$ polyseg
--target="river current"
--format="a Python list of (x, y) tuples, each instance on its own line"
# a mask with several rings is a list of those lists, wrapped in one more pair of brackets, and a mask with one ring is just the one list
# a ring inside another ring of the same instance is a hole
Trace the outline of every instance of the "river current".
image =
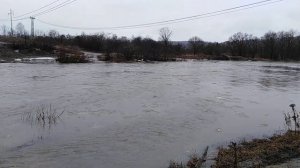
[[(284, 112), (290, 111), (289, 105), (293, 103), (300, 107), (300, 63), (247, 62), (187, 61), (189, 62), (152, 63), (125, 63), (119, 64), (109, 63), (75, 64), (64, 65), (56, 64), (0, 64), (0, 167), (24, 167), (37, 168), (41, 167), (58, 168), (131, 168), (135, 167), (152, 168), (162, 168), (167, 167), (170, 160), (184, 161), (186, 157), (195, 152), (200, 152), (207, 146), (216, 147), (225, 143), (243, 138), (270, 136), (280, 130), (284, 130)], [(64, 111), (60, 119), (53, 124), (41, 125), (24, 120), (24, 115), (35, 112), (41, 106), (51, 107), (59, 112)]]

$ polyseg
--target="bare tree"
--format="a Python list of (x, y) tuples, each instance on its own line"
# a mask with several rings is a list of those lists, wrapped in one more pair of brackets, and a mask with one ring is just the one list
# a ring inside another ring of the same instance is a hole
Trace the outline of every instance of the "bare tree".
[(236, 33), (229, 38), (230, 45), (232, 49), (232, 54), (235, 55), (243, 56), (245, 55), (246, 41), (247, 40), (249, 35), (245, 33), (237, 32), (239, 33)]
[(18, 23), (16, 26), (16, 32), (18, 36), (22, 36), (26, 34), (25, 26), (21, 23)]
[(159, 36), (160, 34), (159, 40), (162, 41), (163, 47), (162, 56), (163, 54), (163, 60), (167, 61), (169, 58), (168, 57), (170, 50), (170, 40), (172, 35), (172, 31), (169, 28), (165, 27), (166, 28), (161, 28), (159, 31)]
[(295, 48), (296, 44), (294, 36), (295, 36), (295, 32), (294, 31), (284, 32), (282, 31), (277, 33), (278, 41), (278, 54), (279, 54), (277, 59), (280, 60), (286, 60), (286, 58), (289, 58), (293, 52), (294, 48)]
[(57, 38), (59, 36), (59, 32), (55, 30), (50, 30), (48, 34), (51, 38)]
[(2, 25), (1, 28), (2, 35), (5, 36), (8, 34), (8, 27), (6, 25)]
[(35, 30), (35, 36), (39, 37), (40, 36), (46, 36), (45, 32), (41, 30)]
[(250, 55), (253, 60), (257, 54), (259, 50), (259, 44), (260, 46), (259, 38), (258, 38), (255, 36), (250, 35), (247, 41), (247, 51)]
[(264, 46), (265, 54), (268, 55), (271, 60), (275, 60), (276, 59), (275, 56), (276, 53), (275, 52), (276, 47), (277, 35), (275, 32), (270, 32), (266, 33), (263, 37), (262, 40), (264, 44)]
[(204, 43), (202, 39), (196, 36), (195, 36), (191, 38), (190, 38), (188, 42), (189, 42), (189, 45), (192, 50), (194, 55), (196, 55), (202, 47)]
[(161, 28), (159, 31), (160, 35), (160, 39), (163, 43), (166, 48), (169, 44), (170, 40), (170, 39), (172, 35), (172, 32), (169, 28), (165, 27), (166, 28)]

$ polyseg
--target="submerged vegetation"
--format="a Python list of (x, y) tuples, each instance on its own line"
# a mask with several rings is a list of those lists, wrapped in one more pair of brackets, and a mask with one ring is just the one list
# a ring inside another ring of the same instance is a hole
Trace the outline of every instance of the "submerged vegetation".
[[(9, 36), (9, 32), (1, 32), (0, 41), (10, 43), (13, 50), (26, 51), (41, 51), (54, 53), (56, 46), (72, 46), (72, 48), (78, 48), (82, 50), (101, 53), (106, 56), (99, 58), (104, 61), (122, 62), (127, 61), (141, 60), (146, 61), (172, 61), (178, 59), (205, 59), (228, 60), (264, 60), (285, 61), (300, 60), (300, 37), (294, 31), (268, 32), (260, 38), (250, 34), (240, 32), (235, 34), (228, 38), (228, 41), (222, 42), (206, 42), (197, 36), (192, 37), (187, 41), (172, 41), (173, 32), (167, 28), (163, 28), (158, 31), (160, 39), (157, 41), (147, 37), (134, 37), (130, 38), (114, 35), (102, 33), (87, 35), (84, 33), (75, 36), (62, 34), (54, 30), (50, 30), (48, 34), (37, 30), (36, 37), (30, 37), (26, 30), (20, 30), (15, 33), (15, 36)], [(66, 56), (62, 54), (57, 55), (60, 62), (65, 63), (71, 63), (86, 62), (79, 52), (73, 56)]]
[(206, 161), (209, 147), (206, 147), (206, 148), (203, 153), (202, 156), (200, 156), (197, 154), (195, 154), (191, 155), (189, 160), (185, 166), (183, 163), (178, 163), (174, 161), (171, 161), (168, 168), (201, 168), (202, 166)]
[(59, 111), (56, 109), (51, 106), (53, 105), (45, 106), (47, 105), (43, 105), (38, 107), (34, 110), (29, 112), (24, 113), (22, 116), (22, 120), (31, 124), (32, 125), (38, 125), (43, 127), (44, 129), (46, 126), (51, 127), (52, 125), (56, 125), (59, 120), (61, 120), (61, 116), (63, 115), (65, 111)]
[(291, 104), (290, 107), (292, 108), (292, 112), (290, 113), (286, 113), (284, 114), (285, 120), (286, 125), (289, 131), (294, 129), (294, 133), (296, 134), (298, 133), (300, 128), (299, 113), (296, 112), (295, 107), (296, 105), (295, 104)]

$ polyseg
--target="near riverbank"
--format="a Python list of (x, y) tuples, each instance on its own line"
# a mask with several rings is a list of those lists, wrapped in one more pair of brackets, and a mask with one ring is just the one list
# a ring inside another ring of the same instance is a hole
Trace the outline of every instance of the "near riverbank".
[[(212, 158), (213, 162), (212, 163), (208, 157), (208, 147), (201, 156), (196, 154), (191, 156), (187, 163), (177, 163), (172, 161), (169, 166), (169, 168), (200, 168), (204, 167), (221, 168), (261, 168), (259, 167), (278, 168), (295, 167), (295, 165), (299, 163), (300, 151), (300, 134), (293, 131), (289, 131), (282, 134), (276, 134), (271, 137), (267, 138), (259, 139), (254, 139), (250, 141), (243, 141), (236, 143), (232, 142), (231, 145), (219, 148), (216, 158)], [(206, 164), (209, 160), (212, 164)]]
[(292, 159), (300, 157), (300, 137), (299, 133), (295, 134), (295, 132), (289, 131), (283, 134), (278, 134), (266, 139), (255, 139), (251, 141), (247, 142), (247, 141), (237, 143), (233, 143), (227, 147), (220, 148), (216, 159), (216, 164), (212, 167), (217, 168), (225, 168), (240, 167), (247, 168), (264, 167), (282, 163), (284, 163)]
[[(214, 158), (208, 159), (208, 146), (205, 150), (201, 157), (196, 154), (192, 155), (189, 160), (186, 164), (179, 164), (175, 162), (171, 162), (169, 168), (195, 168), (208, 167), (206, 164), (208, 160), (214, 161), (208, 166), (214, 168), (255, 168), (266, 167), (273, 168), (271, 167), (279, 168), (284, 165), (288, 166), (297, 164), (299, 162), (298, 158), (300, 157), (300, 126), (299, 113), (295, 109), (296, 105), (291, 103), (292, 112), (284, 114), (285, 123), (288, 131), (275, 134), (271, 137), (259, 139), (254, 139), (250, 141), (245, 140), (238, 142), (231, 142), (230, 145), (223, 147), (219, 147), (217, 150), (217, 154)], [(297, 160), (290, 161), (295, 158)]]

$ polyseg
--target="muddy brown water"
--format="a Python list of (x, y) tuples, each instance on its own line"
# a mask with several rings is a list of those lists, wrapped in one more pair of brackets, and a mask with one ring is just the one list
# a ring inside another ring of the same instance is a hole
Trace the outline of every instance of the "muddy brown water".
[[(188, 61), (190, 62), (157, 63), (149, 64), (138, 63), (126, 64), (101, 63), (60, 65), (56, 64), (0, 64), (0, 167), (22, 167), (79, 168), (83, 167), (96, 168), (130, 168), (134, 167), (153, 168), (167, 167), (169, 160), (185, 160), (191, 153), (203, 150), (208, 145), (215, 146), (244, 137), (248, 138), (273, 134), (277, 130), (284, 129), (283, 113), (290, 110), (288, 105), (292, 103), (300, 106), (300, 63), (246, 62)], [(41, 125), (29, 123), (21, 119), (24, 113), (34, 111), (38, 106), (50, 104), (58, 110), (65, 110), (61, 120), (49, 127), (41, 127)]]

